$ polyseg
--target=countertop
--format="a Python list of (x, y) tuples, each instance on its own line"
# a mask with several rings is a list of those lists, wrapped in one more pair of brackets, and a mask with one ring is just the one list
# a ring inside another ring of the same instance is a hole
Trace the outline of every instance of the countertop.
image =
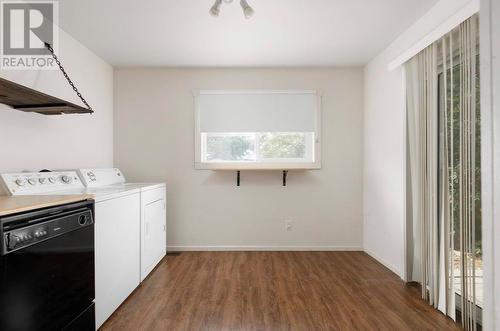
[(93, 195), (87, 194), (81, 194), (77, 195), (42, 195), (20, 196), (10, 196), (0, 195), (0, 216), (3, 216), (16, 213), (21, 212), (64, 204), (86, 200), (93, 199)]

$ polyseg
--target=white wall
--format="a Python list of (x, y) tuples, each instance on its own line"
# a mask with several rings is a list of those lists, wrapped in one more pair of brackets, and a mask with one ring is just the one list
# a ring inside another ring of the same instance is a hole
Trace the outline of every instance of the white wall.
[(485, 304), (483, 312), (483, 326), (485, 330), (500, 330), (500, 253), (500, 226), (498, 222), (500, 218), (500, 137), (500, 0), (482, 0), (480, 16), (481, 60), (481, 82), (482, 158), (481, 162), (482, 166), (482, 231), (484, 268)]
[(473, 0), (441, 0), (433, 8), (401, 35), (389, 46), (365, 66), (365, 87), (364, 110), (365, 121), (364, 134), (364, 247), (367, 252), (376, 258), (400, 276), (404, 278), (405, 230), (405, 184), (404, 162), (405, 154), (404, 90), (402, 69), (388, 70), (388, 64), (432, 31), (447, 19)]
[(401, 68), (391, 72), (387, 72), (387, 62), (392, 59), (383, 53), (367, 65), (365, 69), (364, 167), (364, 249), (401, 277), (403, 269), (404, 240), (403, 236), (404, 206), (404, 174), (403, 170), (404, 162), (404, 127), (402, 105), (403, 86)]
[[(272, 249), (362, 249), (362, 162), (363, 72), (360, 68), (346, 69), (317, 68), (313, 69), (120, 69), (115, 71), (115, 165), (123, 170), (130, 181), (163, 181), (167, 183), (168, 215), (168, 245), (177, 249), (265, 248)], [(319, 89), (323, 91), (323, 169), (316, 171), (289, 171), (287, 188), (281, 186), (282, 177), (280, 171), (262, 172), (243, 171), (241, 186), (236, 188), (236, 175), (234, 171), (220, 172), (194, 169), (194, 114), (192, 89)], [(285, 231), (285, 219), (293, 220), (293, 231)]]
[[(0, 104), (0, 172), (27, 170), (37, 171), (46, 168), (111, 167), (113, 162), (113, 68), (63, 31), (59, 30), (59, 44), (60, 58), (72, 79), (96, 112), (92, 115), (76, 115), (46, 116), (38, 114), (21, 112)], [(63, 99), (79, 104), (81, 103), (60, 72), (49, 70), (0, 70), (1, 77)]]

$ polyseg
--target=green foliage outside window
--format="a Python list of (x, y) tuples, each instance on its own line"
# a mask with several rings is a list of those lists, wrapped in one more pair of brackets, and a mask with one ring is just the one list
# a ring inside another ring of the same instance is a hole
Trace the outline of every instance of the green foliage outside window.
[(266, 133), (261, 135), (260, 144), (260, 152), (262, 158), (301, 158), (305, 157), (306, 147), (305, 135), (302, 133)]
[(207, 160), (211, 161), (214, 160), (226, 160), (239, 161), (251, 159), (254, 148), (254, 142), (252, 138), (247, 136), (208, 136), (207, 141)]
[[(451, 155), (451, 148), (447, 151), (452, 158), (453, 162), (449, 181), (450, 189), (453, 189), (453, 196), (450, 196), (454, 216), (453, 223), (454, 236), (453, 237), (455, 247), (459, 247), (460, 243), (460, 218), (460, 194), (460, 185), (459, 181), (460, 167), (460, 144), (459, 135), (461, 119), (460, 101), (459, 92), (453, 92), (452, 111), (448, 110), (448, 138), (450, 142), (450, 148), (453, 144), (453, 155)], [(475, 202), (475, 241), (476, 254), (478, 257), (482, 256), (481, 209), (481, 139), (480, 112), (480, 93), (479, 72), (478, 70), (476, 80), (476, 110), (475, 119), (476, 123), (475, 130), (476, 139), (475, 154), (475, 194), (474, 198)], [(456, 65), (453, 69), (453, 84), (455, 88), (459, 86), (461, 77), (460, 73), (461, 65)], [(450, 84), (448, 84), (447, 99), (447, 103), (450, 104), (450, 97), (451, 95)], [(451, 73), (448, 68), (447, 75), (447, 79), (451, 78)], [(479, 69), (479, 58), (477, 58), (477, 66)], [(452, 127), (454, 134), (450, 137)], [(453, 115), (453, 124), (451, 119)]]

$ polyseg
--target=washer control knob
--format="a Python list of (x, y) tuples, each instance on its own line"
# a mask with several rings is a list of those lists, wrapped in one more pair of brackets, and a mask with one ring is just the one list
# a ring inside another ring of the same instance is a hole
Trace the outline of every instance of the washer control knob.
[(64, 174), (61, 178), (62, 182), (66, 183), (67, 184), (71, 183), (72, 181), (72, 177), (65, 175)]
[(16, 179), (15, 182), (18, 186), (24, 186), (26, 184), (24, 180), (22, 179)]
[(39, 183), (41, 184), (45, 184), (46, 182), (46, 178), (42, 178), (44, 177), (40, 178), (39, 179)]
[(56, 181), (57, 180), (53, 177), (49, 177), (48, 179), (50, 183), (54, 184)]
[(37, 181), (35, 179), (31, 178), (29, 180), (28, 178), (28, 183), (31, 185), (36, 185), (37, 183)]

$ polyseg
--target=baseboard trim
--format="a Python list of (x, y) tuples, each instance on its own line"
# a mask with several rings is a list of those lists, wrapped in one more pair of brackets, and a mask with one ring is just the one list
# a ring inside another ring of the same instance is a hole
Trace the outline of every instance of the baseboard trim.
[(366, 253), (383, 265), (402, 279), (403, 279), (402, 275), (401, 270), (392, 264), (383, 259), (376, 254), (369, 250), (365, 248), (364, 251)]
[(358, 246), (251, 246), (222, 245), (212, 246), (171, 245), (173, 246), (167, 246), (167, 251), (363, 251), (363, 248)]

